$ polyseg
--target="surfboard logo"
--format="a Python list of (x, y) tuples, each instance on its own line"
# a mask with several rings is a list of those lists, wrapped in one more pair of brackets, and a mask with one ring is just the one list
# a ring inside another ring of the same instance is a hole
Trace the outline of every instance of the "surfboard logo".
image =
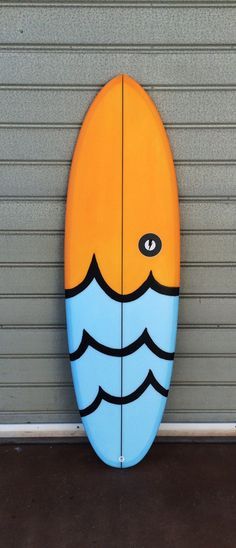
[(146, 92), (130, 77), (123, 74), (110, 81), (96, 97), (85, 118), (73, 155), (67, 199), (65, 247), (65, 285), (67, 328), (71, 366), (76, 396), (82, 419), (89, 438), (97, 454), (108, 464), (119, 467), (127, 467), (137, 463), (146, 453), (154, 438), (162, 417), (168, 395), (175, 349), (179, 293), (179, 222), (177, 189), (174, 168), (168, 140), (158, 112)]
[(156, 234), (148, 233), (150, 234), (146, 234), (140, 238), (139, 243), (139, 248), (140, 252), (147, 256), (151, 257), (157, 255), (161, 250), (162, 244), (160, 239)]

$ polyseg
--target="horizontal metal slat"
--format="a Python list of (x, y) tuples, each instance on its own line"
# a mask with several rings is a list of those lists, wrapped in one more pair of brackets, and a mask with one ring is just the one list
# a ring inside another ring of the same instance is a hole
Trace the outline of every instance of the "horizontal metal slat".
[[(50, 230), (55, 231), (64, 229), (65, 204), (63, 200), (9, 200), (0, 200), (0, 230)], [(180, 204), (181, 222), (181, 226), (182, 230), (236, 230), (236, 200), (219, 200), (215, 201), (202, 198), (195, 201), (184, 201)]]
[[(80, 424), (80, 417), (78, 411), (71, 412), (61, 411), (34, 411), (30, 411), (4, 412), (0, 412), (0, 416), (1, 424), (7, 424), (5, 425), (14, 424), (14, 425), (21, 424), (45, 424), (49, 425), (74, 423), (75, 424)], [(198, 409), (194, 411), (187, 411), (189, 410), (181, 411), (176, 410), (170, 411), (166, 410), (162, 422), (166, 424), (173, 423), (177, 424), (178, 423), (189, 424), (191, 433), (192, 428), (191, 423), (219, 423), (234, 424), (235, 418), (235, 411), (226, 411), (228, 410), (220, 411), (203, 411)]]
[[(19, 327), (13, 328), (6, 328), (2, 329), (0, 335), (1, 355), (9, 354), (17, 356), (22, 354), (33, 355), (53, 355), (68, 354), (68, 349), (65, 329), (51, 328), (44, 327), (40, 328), (32, 327), (26, 328)], [(177, 343), (177, 354), (197, 354), (201, 355), (210, 354), (221, 354), (222, 356), (232, 354), (236, 355), (236, 329), (228, 326), (227, 328), (218, 327), (210, 328), (196, 326), (192, 328), (181, 328), (178, 330)]]
[[(63, 266), (48, 266), (38, 265), (26, 266), (22, 265), (0, 266), (0, 280), (1, 294), (15, 295), (19, 294), (24, 295), (55, 295), (59, 294), (64, 295)], [(181, 294), (197, 294), (199, 295), (210, 294), (217, 296), (217, 293), (222, 294), (236, 294), (236, 263), (235, 266), (197, 266), (182, 266), (181, 271)]]
[[(16, 425), (41, 423), (49, 425), (60, 424), (67, 424), (71, 423), (80, 424), (80, 417), (78, 411), (71, 412), (61, 411), (35, 411), (29, 410), (28, 412), (22, 411), (14, 412), (16, 411), (2, 412), (0, 410), (0, 416), (1, 424), (5, 424), (8, 425), (12, 423)], [(235, 424), (235, 410), (226, 410), (222, 411), (216, 410), (205, 411), (197, 409), (199, 410), (183, 410), (176, 410), (170, 411), (166, 410), (162, 422), (166, 424), (173, 423), (177, 424), (179, 423), (190, 424), (190, 431), (192, 430), (191, 423), (227, 423)]]
[[(17, 18), (15, 8), (10, 6), (2, 8), (1, 13), (2, 30), (1, 39), (2, 43), (57, 43), (121, 43), (169, 43), (174, 44), (190, 42), (195, 43), (226, 43), (233, 42), (235, 37), (234, 18), (234, 9), (218, 9), (207, 7), (201, 10), (193, 7), (188, 9), (181, 7), (177, 10), (171, 7), (166, 8), (160, 5), (157, 10), (151, 7), (127, 7), (124, 2), (123, 7), (105, 7), (89, 6), (72, 8), (68, 9), (65, 5), (61, 7), (35, 7), (27, 10), (19, 5), (17, 9)], [(63, 21), (62, 31), (58, 33)]]
[[(69, 357), (50, 357), (44, 358), (39, 356), (33, 357), (8, 357), (0, 358), (0, 370), (1, 380), (0, 385), (14, 385), (16, 384), (27, 385), (31, 384), (36, 386), (41, 385), (49, 385), (72, 384), (72, 379), (69, 360)], [(180, 357), (176, 356), (174, 366), (172, 384), (208, 385), (215, 384), (224, 385), (236, 383), (236, 376), (235, 357), (229, 357), (219, 356), (214, 357), (204, 356)]]
[[(18, 158), (24, 160), (48, 160), (52, 159), (59, 160), (71, 160), (78, 133), (78, 129), (58, 128), (20, 128), (0, 128), (0, 141), (1, 159), (6, 160)], [(223, 160), (235, 160), (235, 129), (231, 128), (198, 128), (182, 128), (168, 129), (168, 133), (174, 157), (177, 160)]]
[[(63, 263), (63, 252), (64, 238), (63, 234), (32, 233), (28, 234), (22, 233), (10, 233), (0, 234), (1, 263), (23, 263)], [(236, 264), (236, 241), (235, 234), (226, 233), (206, 234), (193, 234), (183, 234), (181, 238), (181, 258), (183, 263), (218, 263), (223, 265), (225, 263)]]
[[(8, 411), (14, 412), (41, 411), (62, 413), (63, 411), (70, 412), (77, 412), (77, 407), (74, 394), (72, 387), (36, 387), (26, 386), (28, 387), (15, 386), (13, 391), (12, 387), (0, 388), (2, 407), (6, 413)], [(220, 412), (226, 409), (230, 411), (235, 411), (235, 386), (199, 386), (177, 386), (171, 388), (167, 404), (167, 411), (174, 411), (177, 406), (178, 411), (193, 411), (197, 410), (206, 411), (211, 410)]]
[(216, 84), (234, 85), (236, 64), (235, 53), (228, 51), (196, 52), (167, 52), (143, 53), (139, 51), (121, 52), (82, 52), (70, 51), (64, 52), (16, 51), (6, 51), (0, 52), (0, 68), (2, 84), (67, 84), (95, 84), (102, 85), (114, 76), (122, 72), (128, 73), (144, 85), (159, 84), (178, 85), (182, 84), (187, 85)]
[[(31, 165), (30, 163), (20, 164), (14, 163), (0, 164), (0, 197), (38, 197), (42, 196), (55, 197), (65, 197), (68, 183), (69, 170), (69, 166), (57, 165)], [(184, 165), (177, 165), (176, 169), (179, 191), (180, 196), (226, 196), (236, 196), (236, 163), (231, 165), (226, 163), (222, 165), (215, 165), (193, 164), (189, 163)]]
[[(81, 123), (89, 106), (100, 88), (94, 90), (68, 89), (0, 89), (0, 115), (1, 123), (18, 123), (75, 124)], [(147, 89), (156, 104), (165, 124), (186, 123), (231, 123), (235, 120), (236, 102), (236, 96), (235, 91), (230, 89), (212, 90), (189, 90), (185, 88), (179, 90)]]
[[(20, 297), (1, 297), (0, 302), (0, 323), (5, 326), (18, 325), (30, 325), (35, 326), (46, 325), (50, 326), (65, 325), (65, 305), (63, 297), (29, 297), (24, 296)], [(179, 320), (179, 324), (192, 325), (205, 324), (207, 329), (207, 324), (232, 324), (236, 323), (236, 317), (235, 313), (236, 307), (236, 296), (226, 296), (222, 297), (216, 296), (211, 297), (203, 296), (199, 296), (191, 297), (181, 296), (180, 301)], [(143, 325), (143, 330), (146, 326), (147, 325)]]

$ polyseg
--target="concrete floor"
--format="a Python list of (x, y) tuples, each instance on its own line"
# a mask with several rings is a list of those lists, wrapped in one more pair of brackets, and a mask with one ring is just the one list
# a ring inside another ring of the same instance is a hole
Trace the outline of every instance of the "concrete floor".
[(23, 445), (0, 445), (0, 451), (0, 548), (153, 548), (219, 548), (236, 548), (236, 444), (210, 444), (156, 443), (145, 460), (135, 468), (124, 470), (111, 469), (102, 464), (87, 444)]

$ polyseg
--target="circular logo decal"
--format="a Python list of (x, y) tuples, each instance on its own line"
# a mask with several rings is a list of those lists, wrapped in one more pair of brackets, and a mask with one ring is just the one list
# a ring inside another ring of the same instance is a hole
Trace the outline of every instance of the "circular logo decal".
[(146, 256), (153, 256), (157, 255), (160, 251), (162, 247), (162, 243), (159, 237), (155, 234), (151, 233), (147, 233), (140, 238), (139, 243), (139, 248), (140, 252)]

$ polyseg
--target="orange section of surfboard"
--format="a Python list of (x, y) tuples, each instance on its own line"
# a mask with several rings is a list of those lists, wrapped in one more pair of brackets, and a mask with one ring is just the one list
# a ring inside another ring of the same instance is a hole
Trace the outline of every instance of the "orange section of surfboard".
[[(151, 270), (156, 280), (167, 286), (179, 286), (179, 247), (179, 217), (177, 188), (175, 172), (170, 148), (166, 133), (159, 115), (155, 106), (150, 98), (140, 85), (128, 76), (124, 76), (124, 103), (123, 107), (124, 115), (124, 126), (123, 159), (124, 171), (123, 216), (124, 222), (123, 227), (124, 271), (123, 275), (124, 283), (124, 293), (129, 293), (141, 285)], [(153, 258), (150, 266), (150, 258), (142, 255), (139, 250), (137, 243), (143, 234), (153, 233), (158, 235), (162, 243), (161, 252)]]
[(121, 247), (123, 247), (123, 292), (128, 293), (138, 288), (147, 277), (150, 270), (150, 261), (138, 251), (137, 241), (145, 233), (157, 233), (162, 241), (162, 249), (152, 262), (151, 269), (155, 278), (162, 284), (169, 286), (179, 286), (180, 271), (179, 262), (180, 246), (178, 198), (175, 172), (169, 142), (157, 109), (148, 95), (138, 83), (128, 76), (117, 76), (107, 84), (97, 96), (92, 104), (84, 121), (73, 155), (67, 199), (65, 253), (65, 288), (71, 288), (80, 283), (85, 277), (94, 253), (104, 278), (110, 287), (116, 291), (121, 293)]
[(121, 191), (122, 171), (122, 77), (118, 76), (107, 84), (96, 97), (86, 116), (74, 151), (68, 188), (66, 214), (65, 239), (65, 287), (70, 288), (75, 286), (85, 278), (94, 253), (101, 268), (103, 276), (109, 284), (121, 293), (121, 241), (122, 229), (121, 225), (122, 195)]
[(180, 268), (180, 239), (177, 185), (173, 161), (168, 139), (159, 114), (152, 100), (140, 85), (128, 75), (119, 75), (105, 85), (95, 98), (85, 117), (73, 155), (67, 198), (65, 236), (65, 276), (67, 327), (70, 356), (76, 397), (87, 434), (97, 454), (109, 465), (123, 468), (134, 465), (145, 455), (155, 436), (165, 407), (173, 363), (177, 323)]

